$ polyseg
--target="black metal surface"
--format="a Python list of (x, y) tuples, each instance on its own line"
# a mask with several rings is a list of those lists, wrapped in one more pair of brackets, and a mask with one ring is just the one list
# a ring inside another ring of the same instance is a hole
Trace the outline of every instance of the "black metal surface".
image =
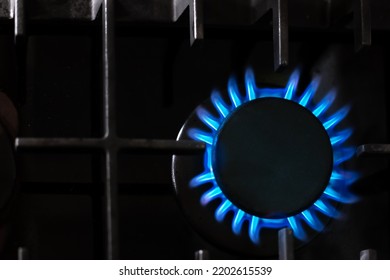
[(15, 161), (14, 157), (12, 144), (11, 139), (4, 127), (0, 121), (0, 170), (3, 170), (0, 173), (0, 221), (5, 211), (15, 187), (15, 180), (16, 176)]
[[(118, 194), (117, 187), (117, 154), (119, 150), (123, 150), (152, 153), (156, 152), (184, 154), (202, 151), (205, 148), (203, 144), (190, 141), (151, 140), (141, 139), (122, 139), (118, 138), (116, 129), (115, 82), (115, 45), (114, 1), (106, 0), (103, 4), (103, 56), (103, 115), (104, 137), (100, 139), (89, 138), (59, 138), (55, 139), (23, 138), (16, 139), (15, 145), (18, 150), (23, 148), (30, 149), (38, 149), (43, 150), (48, 149), (61, 150), (65, 149), (80, 150), (100, 149), (104, 150), (105, 170), (104, 182), (105, 190), (105, 199), (104, 212), (105, 222), (104, 226), (105, 242), (105, 257), (108, 259), (118, 259), (118, 229), (117, 198)], [(17, 24), (14, 31), (18, 34), (24, 30)]]
[(259, 217), (268, 218), (283, 218), (297, 214), (312, 205), (321, 195), (327, 186), (329, 181), (333, 166), (333, 153), (328, 134), (321, 123), (309, 110), (294, 102), (278, 98), (260, 98), (240, 106), (220, 127), (215, 144), (215, 151), (213, 157), (213, 171), (217, 182), (223, 192), (231, 202), (246, 212)]
[(12, 103), (4, 93), (0, 92), (0, 171), (0, 226), (3, 219), (7, 216), (10, 205), (11, 198), (15, 191), (16, 170), (13, 145), (13, 140), (18, 131), (18, 119), (16, 110)]
[[(30, 234), (36, 228), (42, 231), (30, 244), (39, 244), (39, 250), (29, 250), (34, 258), (84, 258), (101, 257), (96, 252), (90, 253), (89, 242), (102, 228), (99, 221), (93, 232), (88, 228), (90, 216), (84, 214), (84, 208), (89, 208), (89, 194), (95, 191), (93, 211), (100, 214), (102, 210), (99, 175), (104, 175), (99, 168), (100, 154), (107, 147), (101, 134), (87, 125), (83, 126), (91, 109), (86, 103), (90, 93), (85, 84), (91, 84), (91, 107), (100, 106), (100, 62), (101, 51), (96, 57), (87, 51), (100, 43), (100, 38), (91, 42), (84, 39), (100, 27), (100, 21), (91, 21), (95, 12), (91, 12), (89, 1), (59, 1), (37, 0), (28, 2), (28, 36), (33, 39), (26, 50), (17, 52), (29, 57), (29, 97), (21, 111), (23, 115), (23, 131), (18, 141), (21, 187), (29, 202), (25, 207), (25, 212), (37, 212), (33, 227), (23, 228), (19, 231)], [(276, 82), (282, 86), (287, 78), (286, 71), (278, 76), (269, 74), (272, 68), (272, 27), (270, 14), (263, 17), (258, 24), (257, 1), (225, 0), (204, 1), (204, 16), (206, 40), (202, 50), (187, 49), (188, 21), (172, 23), (173, 12), (164, 13), (164, 5), (170, 9), (176, 1), (153, 0), (126, 1), (115, 1), (120, 30), (117, 41), (120, 57), (117, 67), (120, 71), (118, 114), (122, 124), (119, 135), (130, 140), (119, 138), (115, 144), (131, 153), (196, 154), (202, 151), (203, 146), (191, 141), (149, 140), (144, 139), (172, 139), (191, 109), (208, 95), (210, 88), (221, 84), (228, 74), (238, 70), (229, 59), (237, 59), (244, 68), (248, 62), (254, 65), (259, 81)], [(356, 143), (389, 143), (383, 135), (384, 103), (382, 99), (388, 76), (386, 65), (388, 30), (390, 26), (388, 1), (370, 1), (374, 46), (357, 56), (353, 56), (353, 25), (351, 20), (341, 26), (332, 26), (330, 19), (334, 12), (327, 8), (337, 1), (317, 1), (297, 0), (288, 2), (290, 37), (289, 42), (291, 65), (303, 62), (316, 72), (324, 73), (323, 68), (312, 67), (321, 55), (331, 75), (325, 78), (325, 84), (339, 88), (342, 102), (351, 102), (358, 107), (352, 114), (352, 123), (357, 126)], [(197, 239), (181, 217), (171, 196), (169, 176), (170, 168), (160, 164), (160, 159), (135, 157), (131, 165), (121, 166), (130, 175), (119, 180), (119, 192), (123, 195), (121, 244), (124, 252), (123, 258), (193, 258), (193, 252), (198, 248), (207, 248), (215, 258), (241, 258), (242, 254), (230, 255), (201, 240)], [(357, 258), (356, 253), (363, 248), (380, 248), (380, 256), (388, 257), (388, 244), (383, 236), (388, 236), (386, 204), (387, 170), (379, 178), (374, 172), (373, 178), (364, 176), (360, 187), (364, 196), (359, 204), (347, 207), (346, 220), (332, 222), (330, 231), (296, 254), (296, 258)], [(92, 165), (98, 165), (90, 181), (84, 182), (90, 171), (81, 160), (71, 163), (54, 154), (45, 159), (46, 151), (62, 150), (68, 152), (93, 151)], [(12, 57), (13, 51), (12, 21), (1, 20), (1, 57)], [(231, 54), (231, 40), (241, 43), (252, 40), (254, 45), (243, 53)], [(7, 19), (15, 17), (8, 1), (0, 0), (0, 19)], [(1, 88), (9, 82), (9, 70), (14, 68), (1, 59)], [(90, 81), (82, 57), (93, 57), (92, 67), (99, 75)], [(160, 71), (173, 82), (168, 97), (161, 90)], [(334, 50), (328, 51), (331, 43), (341, 43), (344, 50), (341, 56), (334, 57)], [(373, 161), (361, 162), (362, 168), (376, 172), (378, 160)], [(170, 48), (167, 40), (176, 40), (177, 50), (170, 58), (164, 56)], [(123, 182), (139, 174), (150, 180)], [(166, 70), (159, 69), (162, 59), (172, 60)], [(72, 15), (70, 5), (85, 5)], [(102, 246), (104, 240), (94, 237), (94, 247)], [(93, 114), (93, 126), (102, 127), (96, 120), (102, 115)], [(47, 209), (53, 209), (53, 218), (47, 222)], [(165, 172), (169, 175), (164, 182), (158, 174)], [(133, 10), (122, 9), (121, 2), (128, 4)], [(69, 218), (69, 204), (75, 215)], [(9, 41), (12, 48), (4, 48), (4, 43)], [(74, 203), (81, 197), (85, 198), (80, 204)], [(157, 237), (154, 233), (156, 228), (161, 229)], [(78, 170), (74, 177), (71, 168)], [(221, 227), (229, 230), (230, 224)], [(58, 23), (56, 19), (68, 19)], [(48, 225), (61, 229), (56, 231)], [(271, 240), (275, 246), (278, 240)], [(161, 100), (169, 101), (160, 105)], [(14, 239), (20, 238), (12, 233)]]
[[(357, 52), (371, 45), (372, 19), (371, 9), (373, 5), (371, 5), (371, 0), (344, 0), (342, 1), (329, 1), (329, 16), (328, 14), (329, 21), (332, 26), (338, 26), (353, 27), (354, 32), (355, 50)], [(352, 25), (349, 23), (353, 22)]]
[(13, 103), (6, 94), (0, 91), (0, 124), (2, 124), (5, 128), (7, 133), (10, 135), (11, 139), (15, 139), (16, 136), (18, 132), (18, 126), (19, 128), (18, 119), (18, 114), (16, 109)]

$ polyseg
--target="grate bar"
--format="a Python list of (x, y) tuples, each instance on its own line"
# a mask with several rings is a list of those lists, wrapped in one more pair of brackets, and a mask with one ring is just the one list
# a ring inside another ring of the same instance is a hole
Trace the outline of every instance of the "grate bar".
[(115, 26), (114, 1), (110, 0), (105, 0), (103, 4), (103, 84), (104, 106), (104, 128), (105, 138), (113, 138), (116, 136), (115, 99)]
[(26, 0), (15, 0), (14, 3), (14, 18), (15, 16), (14, 25), (14, 31), (15, 37), (21, 36), (25, 36), (25, 5), (24, 1)]
[[(154, 152), (158, 152), (166, 154), (176, 154), (180, 155), (191, 154), (199, 154), (203, 152), (205, 148), (205, 144), (201, 142), (189, 140), (182, 140), (178, 141), (174, 140), (139, 139), (138, 139), (117, 139), (115, 145), (117, 150), (122, 150), (126, 152), (143, 152), (147, 153)], [(67, 149), (75, 150), (79, 149), (84, 150), (89, 150), (104, 149), (107, 144), (106, 138), (24, 138), (17, 138), (15, 142), (16, 148), (18, 151), (23, 150), (31, 151), (38, 150), (69, 150)]]
[(37, 149), (42, 150), (49, 150), (78, 149), (91, 149), (102, 148), (104, 144), (104, 140), (100, 139), (88, 138), (17, 138), (15, 141), (15, 145), (17, 150), (33, 150)]
[(29, 258), (29, 253), (27, 248), (23, 247), (19, 247), (17, 251), (18, 260), (28, 260)]
[(371, 17), (370, 4), (370, 0), (355, 0), (354, 7), (354, 16), (355, 48), (356, 52), (357, 52), (366, 47), (371, 46)]
[[(111, 149), (107, 149), (105, 157), (105, 184), (104, 188), (105, 192), (105, 228), (106, 250), (106, 258), (110, 260), (119, 259), (119, 252), (118, 217), (118, 188), (117, 184), (118, 180), (117, 175), (117, 152)], [(104, 0), (107, 1), (112, 1), (110, 0)]]
[(390, 144), (365, 144), (363, 145), (362, 145), (357, 148), (357, 156), (361, 157), (364, 156), (389, 156), (390, 154)]
[(377, 254), (376, 250), (370, 249), (365, 249), (367, 250), (362, 250), (360, 253), (360, 260), (377, 260)]
[(114, 259), (118, 259), (119, 255), (118, 226), (118, 211), (117, 168), (117, 150), (116, 143), (115, 94), (115, 24), (114, 0), (103, 0), (103, 60), (103, 85), (104, 111), (103, 115), (104, 131), (105, 136), (104, 139), (106, 149), (105, 154), (105, 224), (106, 258), (110, 260)]
[(273, 16), (273, 29), (274, 51), (274, 67), (275, 71), (279, 71), (283, 69), (288, 63), (288, 0), (278, 0), (273, 2), (274, 7), (272, 8)]
[(203, 152), (205, 148), (205, 143), (201, 142), (189, 140), (182, 140), (178, 141), (172, 140), (159, 140), (137, 139), (120, 139), (120, 144), (121, 148), (125, 151), (138, 151), (159, 152), (163, 152), (169, 154), (183, 154), (181, 155), (190, 154), (199, 154)]
[(190, 0), (189, 8), (190, 10), (190, 44), (193, 45), (196, 40), (202, 39), (204, 38), (203, 17), (203, 0)]
[(284, 228), (280, 230), (279, 229), (278, 235), (279, 255), (279, 260), (293, 260), (294, 258), (293, 231), (289, 228)]
[(26, 22), (26, 4), (25, 0), (14, 0), (14, 40), (16, 51), (16, 63), (17, 85), (17, 89), (19, 102), (24, 103), (25, 99), (26, 91), (26, 72), (27, 50), (27, 45)]
[(208, 250), (199, 250), (195, 252), (195, 260), (210, 260), (210, 255)]

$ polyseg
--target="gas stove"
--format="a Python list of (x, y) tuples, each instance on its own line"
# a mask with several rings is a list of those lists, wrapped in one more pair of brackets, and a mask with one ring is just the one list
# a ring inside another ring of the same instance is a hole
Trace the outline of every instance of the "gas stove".
[(388, 75), (390, 22), (386, 16), (390, 6), (386, 1), (315, 1), (295, 0), (221, 1), (104, 0), (50, 1), (0, 0), (0, 153), (0, 258), (5, 259), (289, 259), (390, 259), (388, 169)]

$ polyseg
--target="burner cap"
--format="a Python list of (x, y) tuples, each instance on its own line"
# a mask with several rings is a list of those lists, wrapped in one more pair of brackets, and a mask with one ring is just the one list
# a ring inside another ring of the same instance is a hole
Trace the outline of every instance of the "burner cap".
[(261, 98), (247, 103), (241, 106), (225, 120), (216, 139), (213, 157), (213, 170), (217, 181), (224, 194), (237, 206), (250, 214), (265, 218), (278, 218), (287, 217), (298, 213), (312, 205), (321, 195), (329, 182), (333, 164), (333, 156), (331, 143), (327, 133), (320, 121), (307, 109), (294, 102), (278, 98)]

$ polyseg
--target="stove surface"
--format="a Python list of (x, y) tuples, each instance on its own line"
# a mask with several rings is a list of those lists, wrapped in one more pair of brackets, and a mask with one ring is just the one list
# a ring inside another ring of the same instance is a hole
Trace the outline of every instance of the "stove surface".
[[(120, 142), (126, 147), (119, 151), (114, 165), (117, 176), (118, 259), (193, 259), (195, 251), (207, 249), (212, 259), (236, 259), (259, 258), (249, 240), (247, 250), (238, 252), (223, 245), (229, 238), (231, 224), (222, 223), (218, 230), (218, 241), (205, 237), (208, 225), (194, 227), (187, 215), (187, 210), (201, 207), (190, 199), (184, 208), (174, 188), (172, 180), (172, 154), (186, 152), (185, 147), (164, 151), (152, 145), (167, 145), (176, 138), (181, 128), (196, 107), (205, 102), (215, 88), (225, 89), (230, 75), (235, 74), (240, 85), (244, 84), (245, 69), (250, 66), (260, 87), (284, 87), (294, 69), (301, 68), (301, 79), (298, 89), (302, 92), (314, 76), (320, 76), (321, 80), (314, 101), (318, 102), (335, 88), (338, 94), (329, 114), (349, 103), (351, 109), (340, 128), (353, 128), (350, 144), (355, 147), (365, 144), (388, 143), (389, 77), (390, 48), (388, 39), (390, 23), (385, 14), (390, 8), (386, 0), (371, 3), (372, 45), (355, 53), (354, 29), (348, 8), (332, 5), (330, 10), (321, 4), (300, 0), (302, 10), (290, 0), (287, 9), (289, 16), (288, 54), (288, 65), (276, 73), (271, 13), (259, 18), (260, 9), (248, 7), (248, 1), (225, 1), (226, 13), (219, 9), (220, 1), (204, 1), (204, 40), (189, 46), (188, 14), (176, 18), (171, 8), (164, 6), (159, 14), (147, 13), (148, 7), (160, 7), (162, 1), (137, 1), (129, 10), (128, 1), (117, 1), (115, 49), (116, 62), (109, 73), (115, 73), (115, 91), (109, 91), (117, 107), (110, 114), (116, 127), (116, 135), (122, 139), (160, 139), (168, 142), (130, 142), (141, 149), (128, 147), (129, 142)], [(16, 105), (19, 117), (19, 146), (16, 153), (16, 184), (11, 206), (0, 219), (0, 259), (16, 259), (18, 248), (27, 248), (30, 259), (100, 259), (106, 257), (104, 217), (107, 156), (98, 142), (79, 144), (80, 139), (103, 139), (106, 132), (105, 109), (102, 102), (106, 98), (102, 72), (105, 62), (102, 58), (102, 14), (93, 5), (84, 13), (69, 15), (70, 8), (64, 4), (60, 19), (55, 19), (51, 9), (37, 9), (52, 1), (36, 0), (31, 3), (29, 18), (26, 22), (25, 46), (16, 50), (13, 32), (13, 18), (0, 8), (0, 87)], [(359, 259), (360, 250), (375, 249), (379, 259), (390, 259), (389, 222), (388, 163), (385, 156), (355, 157), (345, 163), (345, 168), (360, 173), (360, 178), (351, 188), (361, 198), (356, 203), (341, 205), (341, 217), (327, 221), (325, 231), (314, 235), (308, 243), (302, 244), (294, 252), (296, 259)], [(203, 163), (202, 146), (196, 146), (198, 153), (188, 152), (183, 157), (189, 161), (196, 159)], [(53, 141), (60, 138), (72, 138), (77, 148)], [(36, 145), (31, 139), (48, 139), (43, 146)], [(4, 147), (0, 125), (0, 152)], [(276, 237), (269, 240), (273, 247), (278, 245)], [(194, 171), (183, 166), (183, 173)], [(139, 16), (130, 21), (129, 14)], [(261, 258), (278, 258), (273, 254)], [(233, 21), (231, 13), (239, 15)], [(209, 205), (199, 211), (209, 211)], [(2, 152), (0, 167), (4, 164)]]

